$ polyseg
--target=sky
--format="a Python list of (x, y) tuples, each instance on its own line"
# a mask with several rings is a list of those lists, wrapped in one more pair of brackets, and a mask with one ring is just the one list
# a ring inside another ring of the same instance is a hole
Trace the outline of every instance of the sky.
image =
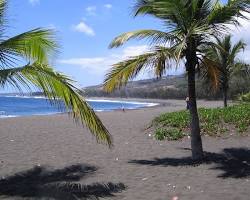
[[(54, 60), (53, 65), (57, 70), (68, 75), (77, 81), (79, 86), (82, 87), (99, 84), (104, 80), (104, 76), (113, 64), (127, 57), (139, 54), (146, 51), (148, 47), (147, 41), (131, 41), (121, 48), (115, 49), (108, 49), (109, 43), (118, 35), (128, 31), (140, 29), (159, 29), (164, 30), (161, 21), (146, 16), (134, 18), (132, 14), (132, 7), (134, 4), (134, 0), (10, 0), (8, 8), (9, 37), (38, 27), (51, 28), (55, 29), (57, 34), (57, 39), (60, 45), (60, 52)], [(234, 39), (237, 40), (242, 38), (250, 45), (250, 37), (247, 30), (250, 30), (250, 22), (243, 22), (243, 27), (240, 29), (233, 29)], [(250, 62), (250, 48), (247, 48), (241, 57)], [(183, 72), (182, 68), (176, 70), (175, 68), (167, 73), (170, 74), (179, 74)], [(140, 78), (152, 78), (149, 72), (145, 72)]]

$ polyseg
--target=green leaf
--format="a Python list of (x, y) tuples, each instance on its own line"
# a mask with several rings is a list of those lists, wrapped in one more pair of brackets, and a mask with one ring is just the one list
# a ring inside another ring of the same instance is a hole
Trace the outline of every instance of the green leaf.
[(3, 66), (7, 63), (10, 63), (11, 59), (15, 64), (15, 60), (13, 58), (17, 57), (21, 57), (26, 59), (30, 61), (30, 62), (34, 62), (34, 61), (42, 63), (47, 63), (52, 56), (54, 56), (58, 49), (58, 46), (56, 41), (55, 40), (55, 34), (53, 30), (48, 29), (44, 29), (38, 28), (18, 35), (3, 41), (0, 44), (0, 52), (1, 58), (0, 60)]
[[(5, 69), (0, 70), (0, 83), (3, 88), (8, 83), (14, 86), (15, 88), (20, 89), (20, 84), (26, 87), (30, 87), (30, 83), (31, 84), (40, 89), (53, 105), (57, 106), (61, 109), (66, 108), (66, 111), (73, 117), (75, 121), (87, 126), (87, 127), (96, 138), (98, 142), (103, 142), (111, 146), (112, 142), (111, 136), (99, 118), (85, 100), (80, 94), (81, 91), (73, 85), (74, 82), (66, 76), (60, 73), (56, 72), (49, 66), (45, 64), (41, 64), (36, 62), (31, 65), (27, 65), (19, 68)], [(61, 100), (64, 104), (62, 106)]]

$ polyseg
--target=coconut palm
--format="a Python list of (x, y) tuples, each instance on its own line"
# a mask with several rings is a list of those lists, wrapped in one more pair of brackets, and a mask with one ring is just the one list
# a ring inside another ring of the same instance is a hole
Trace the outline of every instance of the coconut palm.
[(211, 38), (213, 35), (224, 34), (227, 30), (228, 24), (239, 25), (238, 18), (246, 19), (243, 13), (250, 12), (250, 0), (231, 0), (224, 4), (219, 1), (209, 0), (137, 0), (133, 10), (135, 16), (142, 15), (150, 15), (162, 21), (164, 30), (140, 30), (124, 33), (114, 39), (110, 45), (110, 48), (119, 47), (131, 39), (148, 39), (150, 48), (149, 51), (141, 55), (133, 57), (113, 65), (112, 69), (108, 72), (104, 81), (104, 87), (107, 91), (111, 91), (124, 85), (130, 80), (137, 76), (140, 71), (146, 68), (150, 68), (155, 76), (160, 77), (173, 65), (173, 61), (177, 61), (184, 60), (188, 78), (188, 93), (190, 101), (191, 131), (191, 139), (192, 157), (199, 160), (203, 158), (203, 153), (202, 142), (200, 132), (199, 119), (197, 111), (195, 84), (195, 75), (196, 71), (199, 67), (200, 57), (202, 46), (207, 45), (212, 45)]
[[(111, 138), (109, 133), (100, 120), (88, 104), (80, 94), (80, 90), (75, 86), (75, 82), (68, 77), (61, 73), (54, 71), (49, 62), (58, 49), (58, 46), (54, 36), (55, 36), (54, 32), (51, 30), (39, 28), (9, 38), (4, 35), (6, 31), (6, 20), (5, 16), (7, 1), (5, 0), (0, 0), (0, 38), (1, 36), (0, 45), (0, 86), (3, 88), (10, 86), (12, 86), (20, 91), (26, 90), (31, 91), (34, 89), (40, 89), (53, 105), (57, 106), (64, 109), (69, 112), (74, 119), (82, 124), (85, 124), (96, 137), (97, 141), (104, 142), (111, 145)], [(24, 63), (21, 67), (20, 63)]]
[(243, 78), (247, 78), (249, 74), (249, 69), (248, 65), (237, 58), (237, 55), (242, 51), (243, 51), (246, 45), (243, 41), (239, 41), (233, 45), (232, 42), (231, 35), (228, 35), (222, 38), (217, 37), (215, 38), (216, 42), (216, 46), (211, 46), (205, 49), (205, 63), (203, 66), (203, 78), (216, 90), (220, 89), (223, 93), (223, 97), (224, 107), (227, 107), (228, 92), (230, 80), (234, 76), (240, 75)]

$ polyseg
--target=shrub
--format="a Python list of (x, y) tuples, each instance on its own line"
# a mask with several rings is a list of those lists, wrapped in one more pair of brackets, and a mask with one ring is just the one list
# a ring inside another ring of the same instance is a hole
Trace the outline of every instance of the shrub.
[[(197, 109), (200, 117), (200, 121), (201, 133), (205, 135), (214, 136), (220, 136), (228, 132), (229, 125), (235, 127), (239, 134), (245, 133), (250, 125), (250, 103), (244, 103), (232, 106), (225, 108), (217, 108), (209, 109), (203, 108)], [(166, 113), (161, 115), (153, 120), (153, 125), (156, 129), (155, 134), (155, 138), (161, 140), (165, 139), (172, 140), (176, 140), (181, 138), (185, 136), (185, 132), (189, 127), (189, 111), (177, 111), (179, 112)]]
[(163, 139), (172, 140), (178, 140), (184, 137), (185, 135), (180, 129), (174, 128), (168, 128), (170, 129), (162, 128), (157, 128), (155, 134), (156, 135), (154, 135), (157, 140), (165, 140)]
[(250, 92), (245, 94), (244, 94), (239, 97), (239, 100), (245, 102), (250, 102)]

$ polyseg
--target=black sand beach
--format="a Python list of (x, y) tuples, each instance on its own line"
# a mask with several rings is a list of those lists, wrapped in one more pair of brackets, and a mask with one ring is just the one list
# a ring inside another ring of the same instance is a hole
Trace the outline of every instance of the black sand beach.
[[(249, 200), (250, 174), (250, 138), (231, 136), (227, 138), (217, 138), (203, 137), (204, 149), (208, 157), (205, 163), (201, 164), (192, 163), (190, 156), (190, 139), (186, 138), (179, 142), (155, 141), (150, 132), (146, 130), (147, 126), (153, 118), (161, 113), (185, 108), (185, 102), (173, 100), (163, 101), (167, 105), (124, 112), (120, 111), (97, 113), (101, 118), (113, 136), (115, 146), (111, 149), (103, 145), (96, 144), (94, 137), (90, 136), (87, 130), (75, 125), (67, 115), (41, 116), (14, 118), (0, 120), (0, 176), (7, 178), (15, 173), (31, 169), (37, 166), (46, 171), (50, 171), (50, 175), (41, 182), (36, 183), (75, 181), (88, 185), (95, 183), (110, 182), (114, 184), (123, 183), (127, 188), (120, 193), (112, 193), (115, 195), (106, 199), (149, 200), (171, 200), (173, 196), (178, 196), (180, 200), (239, 200)], [(0, 195), (7, 195), (1, 199), (16, 199), (22, 195), (19, 190), (11, 189), (12, 185), (4, 184), (1, 179)], [(70, 178), (65, 171), (70, 171), (76, 173), (80, 165), (92, 165), (89, 171), (93, 173)], [(199, 106), (220, 107), (221, 102), (209, 101), (199, 101)], [(31, 177), (25, 176), (20, 179), (16, 179), (16, 184), (22, 185)], [(29, 194), (32, 198), (37, 194)], [(54, 171), (57, 169), (66, 169), (59, 171)], [(35, 173), (32, 178), (36, 179)]]

